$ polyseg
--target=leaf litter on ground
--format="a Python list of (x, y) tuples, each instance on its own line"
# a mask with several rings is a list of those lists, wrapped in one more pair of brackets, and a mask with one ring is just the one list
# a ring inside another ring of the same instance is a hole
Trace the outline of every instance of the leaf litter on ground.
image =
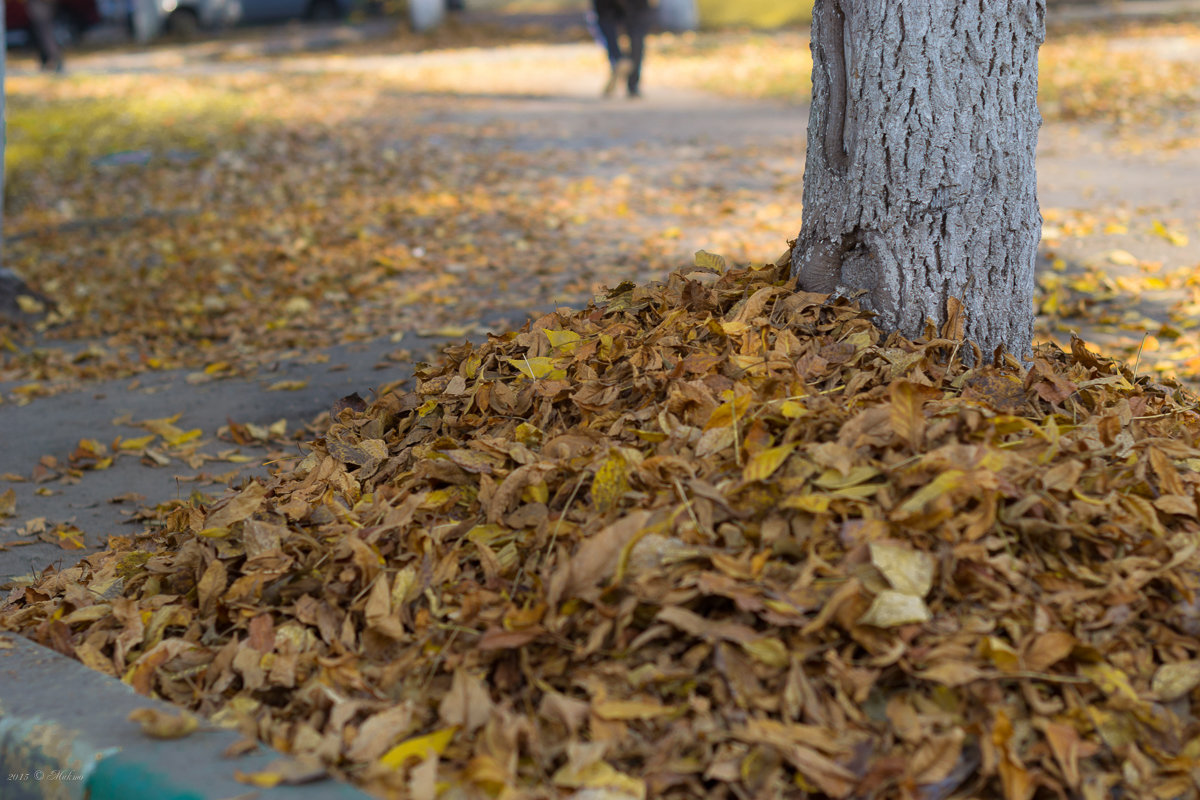
[[(0, 623), (151, 694), (280, 749), (382, 796), (423, 798), (812, 796), (897, 798), (1079, 796), (1183, 797), (1195, 792), (1200, 740), (1194, 705), (1200, 680), (1199, 398), (1174, 382), (1157, 383), (1073, 340), (1069, 351), (1042, 344), (1029, 360), (975, 352), (950, 325), (912, 341), (882, 332), (850, 302), (796, 291), (783, 266), (731, 267), (705, 253), (662, 283), (617, 285), (583, 310), (560, 309), (515, 330), (447, 349), (441, 362), (419, 368), (417, 389), (343, 401), (305, 456), (214, 501), (163, 505), (158, 526), (10, 593)], [(242, 777), (260, 786), (284, 779), (274, 773)]]

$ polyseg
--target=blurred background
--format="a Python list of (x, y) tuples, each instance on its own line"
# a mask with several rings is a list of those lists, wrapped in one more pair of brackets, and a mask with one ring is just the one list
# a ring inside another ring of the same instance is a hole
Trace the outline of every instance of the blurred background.
[[(811, 62), (807, 27), (812, 5), (802, 0), (658, 0), (639, 99), (601, 96), (610, 69), (579, 0), (56, 0), (55, 31), (65, 44), (65, 72), (43, 72), (30, 45), (25, 0), (8, 2), (9, 45), (5, 263), (51, 301), (33, 327), (0, 327), (0, 398), (23, 402), (87, 380), (182, 368), (210, 381), (304, 358), (337, 358), (319, 349), (368, 343), (397, 364), (417, 342), (494, 330), (560, 305), (584, 305), (605, 286), (660, 278), (704, 248), (740, 263), (774, 261), (799, 230)], [(1045, 228), (1038, 299), (1043, 337), (1064, 340), (1073, 330), (1121, 357), (1140, 357), (1142, 367), (1187, 378), (1200, 374), (1200, 130), (1200, 0), (1051, 0), (1040, 65), (1043, 126), (1038, 157)]]
[[(373, 18), (389, 17), (422, 27), (440, 22), (447, 13), (471, 11), (489, 15), (519, 15), (551, 23), (556, 16), (578, 15), (586, 3), (562, 0), (374, 0), (56, 0), (54, 11), (55, 35), (66, 46), (109, 44), (131, 39), (147, 43), (166, 36), (184, 40), (216, 35), (235, 27), (301, 20), (324, 22), (344, 20), (358, 23)], [(664, 23), (669, 27), (681, 25), (711, 28), (744, 25), (767, 29), (807, 21), (811, 12), (811, 1), (783, 2), (776, 0), (666, 0)], [(19, 47), (32, 44), (27, 0), (11, 0), (7, 4), (8, 44)]]

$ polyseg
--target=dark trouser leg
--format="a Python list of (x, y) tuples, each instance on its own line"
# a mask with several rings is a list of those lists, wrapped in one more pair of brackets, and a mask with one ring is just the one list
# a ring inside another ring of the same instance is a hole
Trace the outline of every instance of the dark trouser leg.
[(618, 0), (593, 0), (593, 7), (596, 14), (598, 27), (604, 40), (610, 64), (615, 65), (622, 57), (619, 39), (619, 21), (621, 17), (621, 11)]
[(61, 61), (61, 55), (58, 43), (55, 37), (53, 27), (53, 5), (46, 0), (28, 0), (27, 10), (33, 40), (39, 54), (43, 67), (59, 68)]
[(632, 67), (628, 80), (628, 90), (631, 95), (635, 95), (639, 93), (640, 76), (644, 53), (645, 38), (650, 26), (651, 14), (648, 4), (648, 0), (627, 0), (627, 9), (626, 20), (630, 41)]

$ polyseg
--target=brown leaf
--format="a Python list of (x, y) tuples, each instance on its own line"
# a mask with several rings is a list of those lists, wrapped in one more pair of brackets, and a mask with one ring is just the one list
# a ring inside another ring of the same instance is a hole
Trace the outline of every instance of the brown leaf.
[(594, 596), (596, 585), (611, 578), (615, 574), (623, 549), (639, 534), (644, 531), (653, 515), (650, 511), (637, 510), (586, 538), (575, 554), (566, 565), (568, 578), (562, 589), (562, 595), (549, 597), (549, 604), (553, 606), (563, 598), (575, 596)]
[(152, 738), (161, 739), (177, 739), (186, 737), (197, 731), (199, 727), (199, 722), (196, 717), (186, 712), (169, 712), (158, 708), (144, 707), (130, 712), (127, 719), (138, 724), (143, 734)]
[(486, 688), (481, 680), (463, 669), (455, 671), (449, 691), (443, 697), (438, 707), (439, 720), (447, 726), (459, 726), (464, 732), (469, 734), (482, 727), (492, 715), (493, 704)]
[(357, 735), (346, 751), (346, 757), (358, 763), (375, 761), (412, 730), (413, 718), (413, 709), (411, 703), (401, 703), (371, 716), (366, 719), (360, 727)]
[(246, 519), (259, 510), (261, 506), (267, 490), (259, 483), (250, 483), (237, 494), (224, 501), (205, 517), (205, 528), (227, 528), (236, 523)]
[(518, 649), (538, 639), (546, 631), (540, 626), (533, 626), (522, 630), (510, 631), (499, 628), (489, 628), (478, 641), (477, 648), (482, 651)]
[(226, 588), (227, 582), (227, 571), (220, 559), (214, 558), (201, 577), (197, 584), (197, 599), (201, 615), (213, 613), (217, 601)]
[(1051, 631), (1040, 635), (1035, 639), (1024, 654), (1023, 659), (1026, 667), (1031, 670), (1040, 672), (1045, 670), (1067, 657), (1078, 643), (1074, 636), (1064, 631)]
[(919, 449), (923, 442), (926, 422), (922, 409), (924, 404), (924, 388), (908, 381), (895, 381), (890, 388), (890, 422), (893, 429), (904, 441), (914, 448)]

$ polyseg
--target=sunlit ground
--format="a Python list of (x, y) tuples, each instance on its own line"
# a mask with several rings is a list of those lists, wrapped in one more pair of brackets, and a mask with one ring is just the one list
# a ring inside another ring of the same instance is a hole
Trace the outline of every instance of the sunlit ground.
[[(677, 264), (679, 251), (704, 247), (739, 261), (773, 260), (797, 231), (800, 216), (798, 170), (804, 155), (793, 146), (722, 153), (729, 164), (780, 174), (769, 194), (704, 185), (682, 167), (667, 175), (638, 172), (581, 176), (578, 159), (614, 155), (502, 150), (491, 141), (519, 132), (519, 122), (491, 130), (447, 118), (445, 112), (487, 108), (491, 98), (594, 93), (602, 77), (602, 56), (575, 31), (539, 45), (528, 31), (511, 47), (489, 32), (452, 30), (437, 33), (439, 60), (373, 70), (343, 69), (356, 57), (416, 50), (411, 33), (369, 46), (291, 59), (312, 73), (253, 72), (182, 77), (172, 75), (15, 77), (10, 80), (6, 261), (59, 302), (41, 350), (10, 353), (0, 367), (0, 380), (20, 381), (24, 398), (53, 390), (56, 381), (183, 366), (227, 374), (244, 372), (290, 348), (390, 335), (399, 320), (453, 332), (508, 305), (583, 303), (599, 286), (658, 277)], [(1182, 58), (1147, 59), (1139, 49), (1114, 50), (1106, 33), (1056, 34), (1044, 47), (1041, 67), (1043, 112), (1048, 121), (1101, 122), (1115, 136), (1159, 148), (1191, 147), (1200, 97), (1200, 62)], [(1048, 335), (1093, 322), (1117, 330), (1116, 354), (1146, 353), (1145, 364), (1166, 373), (1196, 374), (1200, 357), (1192, 324), (1200, 298), (1189, 264), (1150, 265), (1131, 278), (1048, 274), (1039, 301)], [(749, 100), (804, 102), (811, 64), (804, 31), (656, 36), (646, 64), (653, 92), (706, 91)], [(1105, 320), (1105, 292), (1175, 291), (1169, 329), (1147, 330), (1145, 320)], [(1089, 229), (1073, 214), (1047, 209), (1049, 239), (1121, 223), (1101, 215)], [(1163, 36), (1200, 46), (1200, 26), (1122, 29), (1123, 38)], [(103, 345), (69, 356), (55, 341), (97, 336)], [(1187, 235), (1164, 227), (1163, 238)]]

